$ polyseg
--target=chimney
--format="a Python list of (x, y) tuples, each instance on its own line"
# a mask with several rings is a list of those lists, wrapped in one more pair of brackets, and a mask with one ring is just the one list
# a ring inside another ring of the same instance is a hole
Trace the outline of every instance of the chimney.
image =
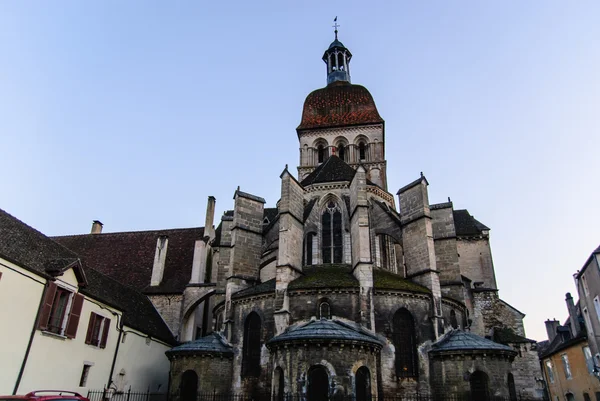
[(569, 318), (570, 320), (572, 337), (574, 338), (577, 337), (581, 330), (579, 322), (578, 314), (572, 297), (570, 293), (566, 293), (566, 302), (569, 314)]
[(168, 243), (168, 236), (164, 235), (158, 236), (152, 271), (151, 280), (151, 286), (158, 286), (162, 282), (164, 271), (167, 251)]
[(556, 337), (557, 333), (557, 329), (559, 325), (559, 321), (555, 319), (551, 320), (548, 319), (545, 323), (547, 333), (549, 341), (552, 342), (555, 337)]
[(102, 233), (103, 223), (102, 223), (98, 220), (94, 220), (92, 225), (91, 234), (98, 234)]
[(208, 199), (206, 213), (205, 221), (204, 236), (210, 237), (210, 239), (214, 238), (214, 230), (213, 226), (214, 222), (214, 218), (216, 198), (213, 196), (209, 196)]

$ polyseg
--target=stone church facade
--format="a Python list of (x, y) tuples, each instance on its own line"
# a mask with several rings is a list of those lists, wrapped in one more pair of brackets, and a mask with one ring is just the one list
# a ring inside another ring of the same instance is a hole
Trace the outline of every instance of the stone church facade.
[(214, 229), (215, 199), (209, 196), (205, 227), (130, 233), (101, 233), (101, 225), (91, 234), (54, 238), (86, 259), (93, 259), (102, 271), (146, 293), (181, 344), (167, 353), (171, 362), (170, 397), (173, 401), (190, 401), (200, 394), (268, 394), (275, 400), (283, 400), (286, 395), (299, 395), (311, 401), (350, 396), (366, 401), (377, 397), (460, 394), (478, 399), (530, 397), (541, 398), (540, 374), (535, 342), (525, 337), (522, 313), (499, 298), (490, 246), (489, 228), (471, 216), (467, 210), (455, 210), (452, 203), (429, 204), (427, 179), (422, 173), (394, 195), (388, 191), (385, 146), (385, 125), (367, 88), (350, 83), (351, 52), (337, 39), (337, 35), (322, 57), (327, 67), (327, 86), (308, 94), (297, 130), (300, 158), (296, 176), (286, 167), (281, 174), (281, 196), (275, 208), (266, 208), (264, 198), (236, 189), (232, 210), (226, 211)]

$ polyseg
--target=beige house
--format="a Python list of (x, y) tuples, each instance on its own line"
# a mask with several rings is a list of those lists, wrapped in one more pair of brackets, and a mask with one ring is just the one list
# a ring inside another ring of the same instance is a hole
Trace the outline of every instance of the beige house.
[(139, 390), (166, 391), (168, 384), (169, 362), (164, 353), (176, 342), (167, 326), (146, 296), (82, 264), (77, 255), (0, 209), (0, 318), (5, 329), (0, 331), (0, 353), (2, 360), (0, 367), (0, 394), (21, 394), (38, 389), (64, 389), (86, 394), (88, 390), (108, 387), (114, 391)]

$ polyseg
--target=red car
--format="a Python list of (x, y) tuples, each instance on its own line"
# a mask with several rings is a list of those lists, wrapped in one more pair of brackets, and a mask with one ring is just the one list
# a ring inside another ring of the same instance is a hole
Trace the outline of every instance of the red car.
[(0, 396), (0, 401), (15, 401), (19, 400), (24, 401), (89, 401), (89, 399), (75, 392), (58, 390), (41, 390), (37, 391), (33, 391), (24, 395)]

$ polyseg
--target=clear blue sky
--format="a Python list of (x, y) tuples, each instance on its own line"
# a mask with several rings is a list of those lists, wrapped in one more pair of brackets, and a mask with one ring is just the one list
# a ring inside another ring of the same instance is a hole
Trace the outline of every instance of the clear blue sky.
[(216, 196), (218, 215), (231, 206), (235, 187), (263, 197), (273, 207), (279, 196), (279, 175), (286, 163), (295, 168), (298, 163), (297, 127), (306, 95), (327, 82), (321, 55), (333, 38), (332, 18), (339, 15), (340, 39), (353, 52), (352, 80), (369, 88), (386, 123), (386, 145), (391, 193), (425, 172), (430, 184), (430, 202), (437, 203), (451, 196), (456, 208), (465, 208), (491, 228), (492, 246), (501, 297), (525, 313), (527, 334), (540, 341), (545, 338), (544, 319), (566, 317), (564, 294), (574, 290), (572, 276), (599, 243), (600, 67), (600, 1), (426, 1), (183, 2), (57, 1), (0, 1), (0, 108), (1, 190), (0, 207), (49, 235), (88, 233), (93, 219), (104, 221), (106, 232), (203, 225), (207, 195)]

